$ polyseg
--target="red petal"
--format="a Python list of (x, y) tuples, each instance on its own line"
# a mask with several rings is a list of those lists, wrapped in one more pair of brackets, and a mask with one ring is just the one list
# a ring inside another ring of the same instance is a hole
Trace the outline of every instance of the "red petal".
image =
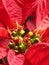
[(0, 2), (1, 6), (0, 7), (0, 20), (2, 21), (0, 21), (4, 26), (5, 27), (7, 28), (8, 26), (11, 30), (12, 29), (16, 28), (16, 24), (11, 20), (11, 18), (5, 9), (3, 5), (3, 4), (2, 0)]
[(7, 63), (3, 64), (6, 65), (10, 65)]
[(45, 40), (45, 42), (49, 43), (49, 38), (48, 36)]
[(24, 3), (24, 0), (14, 0), (20, 5), (18, 6), (23, 7)]
[[(44, 65), (48, 65), (49, 64), (49, 44), (48, 43), (46, 44), (46, 43), (39, 43), (39, 44), (35, 44), (31, 46), (28, 50), (26, 54), (26, 58), (32, 65), (42, 65), (44, 63)], [(46, 62), (44, 63), (44, 62)], [(31, 51), (30, 50), (31, 50)], [(46, 60), (47, 59), (47, 60)], [(46, 63), (46, 64), (45, 64)]]
[(10, 65), (12, 61), (14, 56), (15, 56), (15, 52), (13, 50), (9, 50), (8, 55), (8, 62)]
[(24, 1), (23, 12), (23, 21), (27, 19), (30, 14), (35, 10), (38, 3), (38, 0), (26, 0)]
[(33, 31), (35, 29), (35, 25), (31, 22), (33, 21), (27, 21), (26, 25), (28, 30)]
[(1, 27), (0, 28), (0, 37), (5, 38), (9, 37), (8, 36), (8, 32), (5, 28)]
[(10, 50), (8, 53), (8, 59), (9, 65), (23, 65), (25, 59), (23, 54), (21, 54), (15, 55), (13, 50)]
[(26, 58), (23, 65), (32, 65)]
[(17, 65), (15, 64), (19, 65), (23, 65), (24, 61), (24, 56), (21, 54), (18, 55), (14, 57), (12, 62), (11, 65)]
[[(17, 20), (20, 24), (22, 20), (22, 11), (18, 4), (13, 0), (5, 0), (7, 1), (3, 0), (2, 0), (5, 8), (8, 13), (12, 19), (12, 20), (16, 21)], [(12, 6), (12, 7), (11, 8), (11, 6)]]
[(1, 22), (0, 20), (0, 27), (4, 27), (2, 23)]
[(49, 0), (45, 0), (46, 2), (47, 10), (47, 14), (49, 11)]
[(49, 37), (49, 28), (48, 28), (42, 33), (41, 34), (41, 39), (45, 39), (44, 40), (48, 37)]
[(37, 20), (36, 21), (36, 25), (38, 30), (43, 29), (47, 29), (45, 28), (49, 27), (49, 16), (48, 18), (49, 13), (47, 11), (47, 5), (46, 7), (47, 3), (46, 5), (47, 1), (46, 3), (47, 0), (43, 0), (39, 1), (39, 2), (36, 13)]
[(1, 46), (6, 48), (9, 44), (9, 42), (12, 40), (8, 39), (0, 38), (0, 44)]
[(7, 56), (7, 52), (5, 48), (0, 47), (0, 59), (1, 59)]

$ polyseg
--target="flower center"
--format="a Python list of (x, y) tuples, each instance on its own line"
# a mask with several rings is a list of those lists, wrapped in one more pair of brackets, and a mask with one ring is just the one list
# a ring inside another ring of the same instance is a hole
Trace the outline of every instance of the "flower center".
[(15, 50), (15, 52), (25, 52), (27, 48), (31, 46), (33, 43), (40, 42), (39, 35), (38, 33), (35, 33), (35, 29), (33, 32), (26, 29), (25, 30), (23, 29), (18, 29), (14, 30), (11, 34), (10, 32), (10, 36), (13, 41), (9, 43), (9, 48), (11, 48)]

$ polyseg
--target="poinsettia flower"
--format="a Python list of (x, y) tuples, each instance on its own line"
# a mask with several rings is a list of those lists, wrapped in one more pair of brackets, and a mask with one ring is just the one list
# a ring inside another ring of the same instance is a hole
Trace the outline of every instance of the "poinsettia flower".
[[(23, 1), (21, 0), (22, 1), (18, 0), (20, 1), (16, 0), (18, 1), (15, 0), (3, 0), (5, 1), (1, 0), (0, 2), (1, 4), (0, 9), (0, 13), (1, 17), (0, 15), (1, 22), (0, 20), (1, 23), (0, 26), (1, 24), (0, 29), (0, 47), (1, 45), (0, 50), (0, 59), (4, 59), (2, 58), (7, 57), (9, 65), (17, 65), (15, 64), (20, 65), (36, 65), (40, 63), (42, 65), (43, 64), (44, 65), (45, 62), (46, 64), (47, 65), (48, 61), (49, 62), (48, 58), (49, 59), (48, 55), (49, 57), (49, 44), (47, 43), (48, 44), (44, 43), (45, 44), (41, 43), (31, 46), (28, 50), (28, 52), (27, 50), (25, 55), (23, 54), (16, 54), (14, 50), (10, 50), (10, 48), (8, 52), (6, 48), (6, 47), (8, 44), (11, 38), (10, 39), (8, 30), (9, 28), (11, 32), (12, 31), (16, 29), (16, 20), (17, 20), (19, 24), (23, 23), (23, 21), (27, 20), (28, 22), (27, 18), (31, 15), (29, 14), (32, 14), (33, 11), (36, 11), (36, 6), (38, 6), (37, 9), (37, 21), (38, 22), (35, 22), (36, 16), (35, 19), (33, 18), (30, 23), (30, 19), (28, 23), (26, 23), (27, 28), (30, 30), (33, 30), (36, 26), (38, 30), (38, 26), (40, 30), (41, 29), (43, 29), (41, 27), (43, 26), (44, 29), (48, 27), (48, 26), (46, 23), (44, 27), (44, 24), (42, 24), (41, 21), (45, 23), (45, 19), (46, 18), (47, 18), (46, 14), (47, 15), (46, 11), (45, 0), (41, 1), (42, 0), (33, 0), (35, 1), (31, 0), (32, 1), (28, 0)], [(45, 10), (42, 6), (44, 5), (42, 5), (43, 3), (44, 1)], [(32, 23), (34, 23), (33, 26), (32, 25)], [(33, 27), (30, 28), (31, 25)], [(19, 5), (20, 4), (22, 6), (19, 6)], [(19, 4), (18, 3), (16, 2), (19, 2)], [(36, 58), (39, 57), (38, 59)], [(46, 21), (47, 23), (47, 19)], [(41, 23), (41, 25), (39, 24)], [(47, 27), (45, 27), (46, 25)], [(36, 59), (36, 63), (35, 61)], [(35, 23), (35, 26), (34, 25)], [(37, 25), (36, 24), (37, 23)]]

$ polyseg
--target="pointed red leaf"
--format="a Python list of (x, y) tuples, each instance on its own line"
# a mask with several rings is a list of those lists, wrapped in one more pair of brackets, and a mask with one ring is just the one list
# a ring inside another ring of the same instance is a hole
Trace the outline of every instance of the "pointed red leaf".
[[(31, 46), (28, 50), (26, 54), (26, 58), (32, 65), (42, 65), (43, 63), (46, 65), (48, 65), (49, 64), (49, 44), (48, 43), (38, 43), (38, 44), (35, 44)], [(46, 62), (44, 63), (44, 61)], [(30, 50), (32, 50), (30, 51)], [(47, 60), (46, 60), (47, 59)], [(45, 63), (46, 63), (46, 64)]]
[(5, 48), (1, 47), (0, 48), (0, 59), (2, 59), (7, 56), (7, 50)]
[(22, 20), (22, 10), (17, 3), (18, 2), (16, 2), (13, 0), (2, 0), (3, 3), (6, 10), (14, 22), (17, 20), (20, 24)]
[(13, 50), (9, 50), (8, 53), (8, 62), (10, 65), (15, 55), (15, 52)]
[(41, 34), (40, 38), (45, 42), (49, 43), (49, 28), (48, 28), (42, 33)]
[(1, 46), (6, 48), (9, 44), (9, 43), (11, 40), (10, 39), (0, 38), (0, 44)]
[(28, 30), (33, 31), (35, 29), (35, 25), (31, 22), (33, 21), (27, 21), (26, 25)]
[(49, 0), (45, 0), (46, 2), (47, 10), (46, 8), (48, 14), (49, 10)]
[(13, 50), (9, 50), (8, 55), (8, 61), (9, 65), (23, 65), (25, 59), (23, 54), (21, 54), (15, 55), (14, 51)]
[(35, 10), (38, 3), (38, 0), (26, 0), (24, 1), (23, 12), (23, 21), (27, 19), (31, 13)]
[(47, 37), (44, 41), (47, 43), (49, 43), (49, 37)]
[(0, 27), (4, 27), (2, 23), (1, 22), (0, 20)]
[(9, 37), (8, 36), (8, 32), (5, 28), (1, 27), (0, 28), (0, 37), (5, 38)]
[(0, 3), (0, 21), (4, 26), (4, 27), (8, 28), (7, 27), (11, 29), (15, 29), (16, 27), (16, 25), (11, 18), (5, 9), (4, 4), (3, 6), (3, 1), (1, 0)]
[(47, 28), (48, 26), (49, 28), (49, 16), (48, 18), (49, 14), (47, 11), (47, 5), (46, 7), (47, 3), (46, 1), (48, 0), (40, 0), (37, 8), (36, 15), (37, 19), (36, 20), (36, 26), (38, 30), (42, 30)]
[(24, 0), (15, 0), (22, 8), (24, 4)]

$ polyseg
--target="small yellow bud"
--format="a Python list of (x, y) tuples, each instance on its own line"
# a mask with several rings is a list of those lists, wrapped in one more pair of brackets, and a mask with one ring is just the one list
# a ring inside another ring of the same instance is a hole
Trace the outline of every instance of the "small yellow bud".
[(17, 32), (13, 31), (14, 34)]
[(18, 50), (14, 50), (16, 52), (20, 52)]
[(29, 34), (31, 36), (33, 36), (33, 32), (30, 31)]
[(22, 35), (26, 32), (23, 30), (21, 30), (20, 33)]
[(11, 45), (13, 45), (13, 43), (11, 42), (8, 43)]
[(23, 39), (20, 35), (19, 39), (22, 41), (23, 41)]
[(18, 46), (15, 46), (15, 50), (18, 49)]
[(41, 42), (39, 38), (37, 38), (35, 39), (39, 42)]
[(17, 37), (12, 38), (15, 40), (19, 38)]
[(16, 32), (14, 30), (13, 32), (13, 36), (16, 36)]

